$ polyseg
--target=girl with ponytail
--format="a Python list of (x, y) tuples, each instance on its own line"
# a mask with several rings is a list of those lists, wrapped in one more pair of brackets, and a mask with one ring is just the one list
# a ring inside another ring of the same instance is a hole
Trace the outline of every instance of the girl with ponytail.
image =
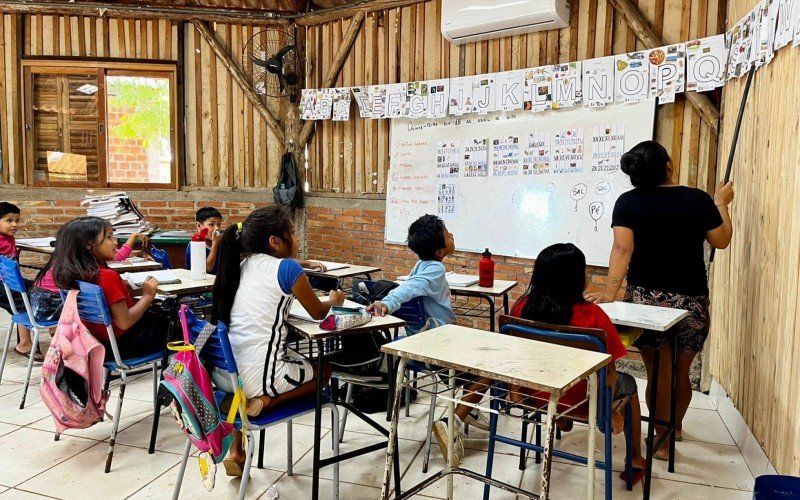
[[(212, 322), (223, 322), (228, 326), (230, 342), (248, 402), (247, 415), (254, 416), (269, 407), (274, 407), (292, 399), (306, 396), (314, 392), (316, 375), (312, 364), (293, 350), (286, 348), (287, 327), (284, 323), (295, 297), (314, 319), (324, 319), (331, 306), (343, 305), (345, 294), (340, 291), (331, 291), (327, 300), (321, 301), (317, 298), (301, 265), (295, 258), (298, 246), (290, 212), (283, 206), (268, 206), (254, 211), (241, 223), (229, 226), (223, 236), (219, 251), (220, 264), (214, 287)], [(245, 458), (241, 444), (242, 434), (238, 432), (228, 458), (223, 462), (228, 475), (241, 476)], [(214, 377), (219, 386), (231, 392), (235, 389), (227, 386), (227, 376), (215, 372)], [(325, 379), (330, 378), (330, 371), (326, 367)]]

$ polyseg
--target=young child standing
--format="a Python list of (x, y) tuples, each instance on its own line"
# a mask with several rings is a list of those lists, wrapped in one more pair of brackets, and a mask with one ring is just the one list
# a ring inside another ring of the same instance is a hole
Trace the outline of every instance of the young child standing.
[[(571, 243), (561, 243), (545, 248), (536, 259), (529, 287), (525, 294), (515, 303), (510, 312), (512, 316), (548, 324), (601, 329), (606, 332), (606, 349), (614, 361), (625, 356), (627, 352), (614, 325), (604, 311), (597, 305), (586, 301), (583, 295), (587, 285), (586, 265), (584, 253)], [(614, 362), (607, 366), (606, 383), (614, 388), (612, 397), (616, 400), (629, 397), (633, 415), (632, 421), (634, 482), (640, 481), (643, 477), (645, 462), (641, 450), (641, 416), (636, 383), (632, 376), (616, 371)], [(568, 390), (558, 402), (571, 407), (586, 398), (587, 386), (585, 381)], [(623, 430), (623, 416), (616, 410), (612, 410), (612, 427), (614, 434)], [(571, 430), (572, 421), (560, 419), (556, 422), (563, 431)], [(572, 413), (585, 418), (589, 416), (579, 408)], [(625, 478), (623, 470), (621, 478)]]
[[(216, 208), (210, 207), (202, 207), (196, 213), (196, 229), (198, 232), (204, 228), (208, 229), (206, 240), (206, 271), (212, 274), (217, 274), (218, 266), (218, 249), (222, 236), (222, 215)], [(191, 258), (190, 249), (191, 245), (187, 245), (185, 259), (187, 269), (191, 269)]]
[[(111, 313), (113, 330), (121, 357), (130, 358), (142, 356), (164, 348), (166, 344), (169, 319), (148, 309), (154, 299), (158, 284), (157, 280), (151, 277), (144, 282), (141, 297), (137, 302), (133, 299), (127, 286), (117, 272), (109, 268), (106, 263), (114, 259), (117, 253), (117, 242), (111, 225), (97, 217), (80, 217), (66, 224), (59, 233), (58, 247), (51, 260), (54, 282), (57, 287), (64, 290), (75, 289), (78, 281), (89, 281), (101, 287)], [(86, 327), (106, 347), (106, 359), (114, 359), (105, 326), (86, 322)]]
[[(223, 236), (220, 248), (220, 264), (214, 287), (212, 322), (221, 322), (228, 325), (229, 338), (247, 400), (247, 415), (256, 416), (266, 408), (277, 406), (289, 400), (309, 395), (315, 390), (315, 368), (309, 361), (284, 346), (288, 332), (285, 321), (295, 296), (314, 319), (324, 319), (331, 306), (343, 305), (345, 296), (342, 291), (331, 291), (327, 301), (320, 301), (315, 294), (301, 266), (295, 258), (298, 246), (291, 215), (283, 206), (268, 206), (254, 211), (240, 224), (229, 226)], [(237, 431), (228, 458), (223, 462), (227, 475), (241, 477), (245, 458), (242, 448), (242, 434)], [(228, 387), (227, 378), (214, 371), (213, 376), (217, 385), (232, 393), (234, 388)], [(326, 368), (325, 379), (330, 378), (330, 370)]]
[[(455, 250), (454, 236), (447, 229), (444, 223), (439, 217), (432, 215), (424, 215), (410, 225), (408, 233), (408, 246), (420, 259), (414, 267), (405, 282), (394, 289), (381, 301), (374, 303), (367, 308), (375, 315), (383, 316), (399, 309), (403, 303), (417, 297), (422, 297), (426, 318), (426, 325), (420, 330), (425, 330), (456, 322), (452, 308), (449, 285), (446, 279), (446, 269), (442, 261)], [(463, 442), (465, 435), (463, 428), (464, 423), (486, 430), (490, 429), (488, 418), (479, 411), (466, 404), (458, 404), (455, 411), (456, 421), (456, 439), (454, 450), (456, 462), (460, 463), (464, 451)], [(488, 386), (489, 379), (474, 379), (462, 388), (465, 395), (461, 398), (462, 402), (474, 404), (480, 402)], [(447, 458), (447, 420), (443, 419), (434, 423), (433, 431), (443, 455)], [(407, 327), (409, 334), (419, 333)]]
[[(18, 261), (19, 253), (15, 238), (20, 221), (21, 211), (18, 206), (8, 202), (0, 202), (0, 255)], [(17, 324), (17, 344), (14, 349), (15, 353), (26, 358), (30, 358), (32, 350), (35, 362), (41, 362), (45, 359), (38, 346), (33, 350), (30, 330), (23, 325)], [(12, 315), (12, 308), (5, 291), (0, 287), (0, 307)], [(24, 312), (25, 308), (21, 295), (13, 291), (14, 303), (18, 312)], [(27, 290), (31, 289), (32, 283), (29, 279), (24, 279)]]

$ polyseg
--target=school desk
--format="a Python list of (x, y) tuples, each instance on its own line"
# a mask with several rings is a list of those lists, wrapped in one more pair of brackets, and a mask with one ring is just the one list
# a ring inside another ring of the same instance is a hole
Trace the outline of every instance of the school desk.
[(125, 261), (111, 262), (107, 264), (109, 268), (121, 273), (132, 272), (138, 272), (158, 270), (162, 268), (160, 263), (152, 261), (143, 261), (131, 262), (127, 260), (123, 260)]
[(29, 239), (16, 239), (16, 247), (21, 251), (26, 251), (45, 254), (52, 254), (55, 248), (49, 244), (50, 241), (55, 241), (55, 238), (33, 238)]
[[(655, 336), (657, 340), (653, 355), (653, 373), (658, 373), (660, 362), (660, 349), (664, 342), (670, 342), (673, 350), (671, 387), (671, 394), (676, 393), (678, 353), (675, 347), (676, 337), (667, 331), (690, 314), (686, 310), (623, 302), (598, 304), (606, 313), (615, 325), (638, 328), (643, 330), (642, 335), (648, 335)], [(642, 417), (643, 421), (652, 422), (649, 426), (646, 441), (646, 473), (643, 486), (643, 499), (649, 499), (650, 494), (653, 454), (655, 450), (659, 449), (666, 439), (669, 439), (669, 451), (668, 472), (674, 472), (675, 452), (675, 428), (676, 398), (671, 398), (669, 421), (658, 421), (657, 423), (666, 427), (666, 432), (655, 442), (655, 427), (652, 423), (655, 417)], [(658, 397), (658, 377), (654, 377), (650, 384), (650, 397), (648, 403), (648, 408), (655, 408)]]
[(327, 271), (309, 270), (305, 270), (306, 274), (312, 276), (316, 276), (326, 278), (340, 279), (349, 278), (357, 276), (364, 276), (368, 279), (371, 279), (371, 274), (374, 273), (379, 272), (382, 268), (371, 266), (363, 266), (347, 264), (347, 267)]
[[(448, 370), (448, 394), (440, 393), (448, 402), (448, 421), (453, 423), (456, 400), (455, 376), (458, 371), (530, 389), (549, 392), (551, 396), (548, 404), (540, 498), (548, 498), (556, 413), (558, 398), (581, 380), (589, 379), (589, 406), (590, 410), (587, 464), (588, 471), (587, 498), (594, 498), (595, 436), (597, 397), (597, 372), (611, 361), (608, 354), (589, 351), (506, 335), (501, 335), (456, 325), (444, 325), (382, 346), (383, 351), (400, 359), (397, 369), (390, 433), (383, 480), (382, 499), (389, 500), (389, 481), (395, 457), (400, 398), (404, 386), (412, 382), (404, 382), (406, 362), (410, 359)], [(534, 494), (475, 472), (454, 466), (453, 454), (449, 454), (449, 466), (393, 498), (398, 499), (411, 497), (441, 478), (447, 477), (447, 499), (453, 499), (453, 475), (460, 474), (529, 498), (537, 498)], [(453, 443), (453, 428), (449, 426), (449, 442)]]
[[(464, 287), (460, 286), (450, 286), (451, 294), (456, 297), (467, 297), (463, 304), (459, 303), (453, 303), (453, 310), (456, 315), (467, 317), (487, 317), (487, 312), (490, 325), (490, 330), (495, 332), (496, 310), (495, 299), (499, 297), (503, 298), (503, 313), (508, 315), (509, 309), (509, 291), (517, 286), (518, 282), (516, 281), (494, 280), (493, 287), (481, 287), (476, 284)], [(488, 309), (484, 309), (476, 305), (470, 306), (468, 301), (470, 297), (476, 297), (486, 301), (488, 305)]]
[[(321, 421), (324, 383), (322, 376), (324, 360), (324, 342), (329, 339), (334, 340), (341, 337), (363, 333), (371, 333), (381, 331), (393, 331), (393, 338), (397, 337), (400, 327), (405, 326), (405, 321), (388, 315), (383, 317), (375, 317), (368, 323), (359, 327), (342, 331), (326, 331), (321, 329), (319, 323), (291, 317), (285, 321), (289, 328), (317, 346), (317, 355), (316, 406), (314, 425), (313, 471), (312, 488), (312, 500), (318, 500), (319, 494), (319, 474), (322, 467), (353, 458), (387, 447), (388, 442), (384, 441), (370, 445), (335, 456), (323, 459), (320, 457), (321, 445)], [(389, 431), (349, 403), (339, 398), (333, 390), (332, 399), (336, 405), (344, 407), (383, 435), (389, 438)], [(395, 462), (394, 473), (396, 494), (400, 495), (400, 470), (398, 458)], [(395, 387), (393, 383), (394, 364), (392, 356), (388, 356), (390, 395)], [(397, 454), (397, 447), (393, 446), (391, 452)]]

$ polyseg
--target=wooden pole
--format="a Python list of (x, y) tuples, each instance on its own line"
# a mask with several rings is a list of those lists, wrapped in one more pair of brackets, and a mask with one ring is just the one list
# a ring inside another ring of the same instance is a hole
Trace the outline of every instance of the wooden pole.
[(0, 11), (7, 14), (34, 14), (143, 19), (164, 19), (174, 21), (192, 21), (198, 19), (202, 19), (208, 22), (216, 22), (246, 24), (264, 26), (287, 26), (291, 23), (286, 18), (262, 11), (245, 11), (239, 10), (190, 7), (183, 8), (173, 7), (163, 7), (147, 5), (125, 5), (117, 3), (105, 3), (81, 1), (72, 2), (50, 1), (45, 0), (37, 1), (0, 0)]
[[(332, 86), (338, 77), (340, 71), (348, 55), (358, 33), (359, 29), (365, 18), (365, 11), (362, 10), (355, 13), (350, 22), (350, 24), (341, 44), (322, 83), (318, 88), (328, 88)], [(314, 121), (306, 121), (303, 126), (299, 137), (298, 147), (302, 148), (309, 140), (313, 131)], [(290, 110), (290, 112), (296, 112), (296, 110)]]
[(297, 26), (306, 26), (320, 24), (330, 21), (354, 16), (358, 13), (365, 13), (379, 10), (390, 9), (413, 4), (423, 4), (430, 0), (362, 0), (350, 5), (345, 5), (337, 7), (305, 13), (287, 17), (293, 21)]
[[(608, 0), (620, 14), (639, 40), (649, 49), (651, 49), (663, 46), (665, 43), (653, 30), (641, 13), (629, 0)], [(695, 92), (684, 92), (685, 97), (711, 129), (715, 135), (718, 134), (719, 124), (719, 110), (711, 101), (708, 97), (703, 94)]]
[(234, 79), (241, 88), (244, 94), (259, 113), (265, 120), (281, 143), (285, 143), (285, 134), (283, 126), (278, 119), (264, 104), (251, 87), (244, 74), (228, 52), (220, 43), (215, 34), (204, 21), (195, 20), (191, 22), (210, 46)]

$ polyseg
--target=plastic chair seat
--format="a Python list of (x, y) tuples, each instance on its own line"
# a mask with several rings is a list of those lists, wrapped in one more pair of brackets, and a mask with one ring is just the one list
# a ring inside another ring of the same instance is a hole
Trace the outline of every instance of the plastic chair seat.
[[(130, 358), (122, 360), (122, 361), (129, 369), (136, 366), (151, 363), (158, 360), (161, 360), (163, 356), (163, 351), (156, 352), (135, 358)], [(107, 361), (103, 363), (104, 368), (110, 371), (118, 371), (120, 368), (116, 361)]]
[[(14, 323), (21, 324), (25, 326), (30, 329), (33, 329), (34, 327), (29, 319), (27, 312), (21, 312), (16, 314), (12, 315), (12, 320)], [(54, 326), (58, 324), (58, 319), (54, 320), (44, 320), (38, 321), (40, 327), (41, 326), (47, 328)]]
[[(249, 424), (255, 427), (266, 427), (279, 422), (295, 418), (300, 415), (315, 411), (316, 403), (314, 393), (308, 396), (300, 399), (294, 399), (287, 402), (274, 410), (270, 410), (255, 417), (248, 417)], [(221, 406), (222, 400), (231, 394), (218, 390), (214, 392), (217, 405)], [(327, 394), (323, 394), (323, 405), (330, 404), (330, 399)], [(237, 412), (237, 416), (234, 424), (237, 428), (241, 428), (241, 420)], [(227, 418), (227, 412), (220, 411), (220, 415), (223, 420)]]

